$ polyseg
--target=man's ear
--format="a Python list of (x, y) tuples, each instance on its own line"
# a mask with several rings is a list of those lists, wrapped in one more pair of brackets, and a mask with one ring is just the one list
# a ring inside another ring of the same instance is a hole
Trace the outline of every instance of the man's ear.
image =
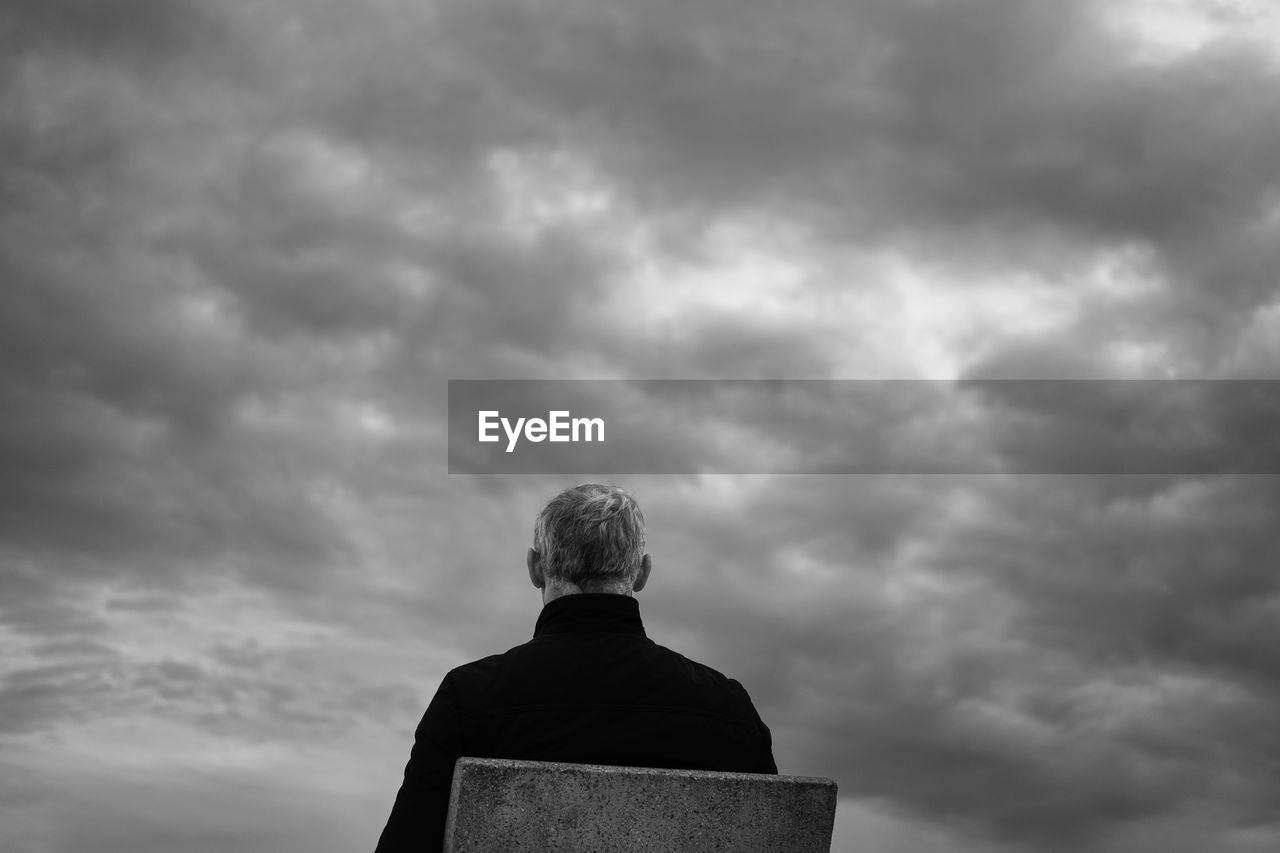
[(532, 548), (527, 550), (526, 561), (530, 579), (534, 587), (541, 590), (545, 587), (545, 578), (541, 562), (541, 558), (537, 551)]
[(652, 568), (652, 562), (649, 554), (645, 554), (642, 558), (640, 568), (632, 588), (635, 593), (643, 589), (650, 575)]

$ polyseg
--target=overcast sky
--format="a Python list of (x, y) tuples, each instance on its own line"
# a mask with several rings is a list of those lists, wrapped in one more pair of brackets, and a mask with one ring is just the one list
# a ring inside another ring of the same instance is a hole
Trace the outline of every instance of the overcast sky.
[[(522, 568), (533, 518), (547, 497), (584, 477), (447, 475), (447, 379), (683, 378), (1273, 378), (1280, 363), (1280, 19), (1267, 0), (439, 0), (3, 0), (0, 22), (0, 847), (11, 853), (371, 850), (391, 805), (419, 716), (448, 668), (527, 640), (540, 603)], [(640, 603), (651, 637), (742, 680), (772, 730), (781, 772), (834, 777), (841, 789), (834, 850), (876, 853), (1258, 853), (1280, 849), (1280, 478), (1260, 476), (697, 476), (619, 477), (646, 509), (655, 574)], [(1105, 410), (1041, 419), (1033, 440), (1068, 468), (1107, 424)], [(1001, 426), (1015, 408), (993, 404), (938, 431), (947, 448), (1017, 455)], [(767, 418), (744, 435), (727, 410), (720, 426), (749, 453), (771, 447)], [(1275, 420), (1238, 417), (1239, 440), (1273, 440)]]

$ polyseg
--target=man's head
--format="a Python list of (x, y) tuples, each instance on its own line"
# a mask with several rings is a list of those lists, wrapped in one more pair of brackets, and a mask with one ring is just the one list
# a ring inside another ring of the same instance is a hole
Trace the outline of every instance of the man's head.
[(628, 595), (643, 588), (651, 571), (651, 561), (645, 550), (643, 514), (635, 500), (620, 488), (598, 484), (583, 484), (566, 490), (555, 496), (542, 510), (535, 523), (533, 545), (527, 556), (530, 578), (535, 587), (543, 590), (544, 603), (563, 595), (584, 592), (601, 592)]

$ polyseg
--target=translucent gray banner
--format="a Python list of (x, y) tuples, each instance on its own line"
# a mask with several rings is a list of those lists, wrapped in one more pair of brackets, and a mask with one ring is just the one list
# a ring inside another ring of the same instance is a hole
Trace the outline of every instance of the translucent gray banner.
[(791, 380), (450, 380), (449, 384), (448, 465), (450, 474), (1112, 474), (1280, 474), (1280, 380), (893, 380), (879, 381)]

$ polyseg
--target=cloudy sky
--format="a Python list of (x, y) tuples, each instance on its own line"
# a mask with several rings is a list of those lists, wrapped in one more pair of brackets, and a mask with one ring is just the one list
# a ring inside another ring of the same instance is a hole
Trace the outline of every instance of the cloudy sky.
[[(447, 379), (1268, 379), (1280, 365), (1280, 16), (1263, 0), (119, 0), (3, 0), (0, 22), (0, 845), (6, 852), (371, 850), (392, 802), (418, 717), (448, 668), (528, 639), (540, 601), (522, 572), (534, 514), (552, 493), (583, 478), (447, 474)], [(1109, 429), (1106, 409), (1038, 419), (1032, 436), (1008, 427), (1022, 410), (993, 399), (931, 433), (951, 452), (1006, 456), (1049, 447), (1063, 474), (620, 477), (646, 508), (656, 572), (641, 607), (653, 638), (741, 679), (772, 729), (781, 772), (836, 778), (841, 792), (834, 849), (878, 853), (1261, 852), (1280, 848), (1280, 479), (1239, 473), (1079, 474), (1070, 461)], [(1276, 434), (1255, 409), (1168, 427), (1200, 434), (1229, 422), (1247, 446)], [(745, 433), (726, 409), (721, 426), (745, 455), (796, 436), (763, 416)]]

